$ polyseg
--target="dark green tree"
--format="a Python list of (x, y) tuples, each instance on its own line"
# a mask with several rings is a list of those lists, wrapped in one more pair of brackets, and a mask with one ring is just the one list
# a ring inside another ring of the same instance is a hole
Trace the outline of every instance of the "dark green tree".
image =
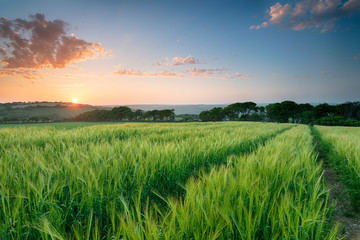
[(292, 101), (284, 101), (280, 103), (269, 104), (266, 107), (268, 118), (271, 122), (272, 121), (283, 123), (289, 122), (296, 122), (299, 111), (299, 109), (298, 104)]
[(115, 121), (132, 120), (133, 114), (132, 110), (128, 107), (124, 106), (119, 106), (121, 107), (116, 107), (111, 110), (110, 114), (111, 120)]
[(223, 121), (225, 118), (226, 117), (224, 112), (222, 108), (220, 107), (216, 107), (208, 111), (204, 111), (199, 114), (199, 117), (201, 121)]
[(252, 102), (248, 102), (238, 103), (240, 102), (232, 104), (231, 104), (224, 108), (223, 112), (224, 114), (229, 120), (234, 121), (242, 119), (246, 119), (252, 111), (256, 113), (257, 109), (256, 103)]
[(212, 121), (211, 116), (211, 114), (209, 110), (205, 110), (207, 111), (202, 111), (199, 115), (199, 119), (204, 122)]

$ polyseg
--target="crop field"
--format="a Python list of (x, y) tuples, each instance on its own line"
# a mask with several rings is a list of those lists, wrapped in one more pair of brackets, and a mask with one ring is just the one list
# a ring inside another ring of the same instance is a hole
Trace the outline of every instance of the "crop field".
[[(133, 123), (62, 127), (52, 126), (26, 126), (0, 128), (0, 239), (245, 239), (339, 239), (341, 226), (332, 221), (334, 205), (329, 200), (329, 189), (324, 180), (322, 163), (318, 157), (311, 129), (305, 125), (244, 122), (220, 122), (216, 123)], [(314, 126), (315, 133), (321, 139), (320, 143), (338, 171), (342, 172), (353, 201), (354, 207), (358, 206), (360, 179), (359, 144), (360, 128), (340, 128)]]
[(330, 127), (317, 126), (316, 130), (322, 141), (323, 148), (326, 150), (327, 156), (330, 161), (339, 174), (347, 188), (353, 208), (353, 211), (360, 212), (360, 128), (348, 127)]

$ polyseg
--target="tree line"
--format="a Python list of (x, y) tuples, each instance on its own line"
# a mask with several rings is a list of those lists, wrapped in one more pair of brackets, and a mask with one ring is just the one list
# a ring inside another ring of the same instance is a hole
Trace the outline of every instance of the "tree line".
[(348, 102), (336, 105), (330, 105), (325, 103), (314, 106), (308, 103), (302, 104), (298, 104), (292, 101), (282, 101), (284, 102), (270, 104), (265, 107), (261, 106), (257, 106), (257, 104), (253, 102), (232, 103), (224, 108), (218, 107), (200, 113), (199, 117), (201, 121), (261, 121), (285, 123), (290, 123), (313, 124), (333, 126), (337, 125), (346, 126), (360, 126), (360, 102)]
[(95, 110), (87, 112), (82, 113), (74, 118), (66, 120), (71, 121), (89, 121), (93, 122), (110, 121), (174, 121), (175, 117), (174, 109), (156, 110), (147, 111), (139, 110), (132, 110), (131, 108), (124, 106), (119, 107), (115, 107), (110, 110)]

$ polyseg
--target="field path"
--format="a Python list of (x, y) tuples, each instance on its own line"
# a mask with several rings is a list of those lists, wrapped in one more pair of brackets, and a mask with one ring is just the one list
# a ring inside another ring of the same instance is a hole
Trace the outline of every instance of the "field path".
[(316, 145), (316, 149), (319, 154), (319, 160), (323, 162), (324, 174), (325, 181), (327, 185), (330, 189), (330, 195), (329, 200), (330, 204), (335, 203), (335, 209), (333, 214), (333, 218), (335, 223), (341, 223), (343, 230), (339, 232), (344, 234), (343, 239), (350, 240), (360, 240), (360, 215), (355, 212), (354, 211), (351, 205), (349, 194), (345, 192), (346, 186), (341, 182), (340, 178), (334, 169), (329, 161), (325, 156), (321, 147), (318, 137), (314, 132), (313, 126), (311, 130)]

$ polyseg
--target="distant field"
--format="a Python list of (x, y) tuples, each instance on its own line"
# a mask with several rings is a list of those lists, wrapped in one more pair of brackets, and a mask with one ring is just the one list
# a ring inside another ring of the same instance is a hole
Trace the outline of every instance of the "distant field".
[(3, 128), (30, 127), (54, 127), (58, 129), (70, 129), (88, 126), (100, 125), (117, 124), (121, 124), (123, 123), (119, 123), (109, 122), (110, 123), (102, 122), (58, 122), (56, 123), (39, 123), (19, 124), (0, 124), (0, 129)]
[(0, 119), (4, 117), (11, 118), (15, 118), (21, 121), (28, 119), (32, 117), (45, 117), (51, 120), (61, 120), (65, 118), (71, 118), (76, 116), (84, 112), (100, 109), (100, 107), (93, 106), (89, 105), (68, 103), (58, 102), (37, 102), (35, 103), (8, 103), (0, 104)]
[[(88, 123), (66, 123), (22, 125), (0, 128), (0, 239), (337, 239), (339, 228), (330, 224), (333, 210), (328, 201), (329, 191), (324, 181), (322, 164), (318, 161), (313, 138), (309, 127), (304, 125), (244, 122), (221, 122), (217, 123), (126, 123), (118, 124)], [(351, 139), (359, 139), (359, 131), (322, 127), (317, 129), (324, 137), (324, 141), (329, 141), (326, 136), (333, 134), (345, 135)], [(350, 143), (355, 154), (359, 154), (359, 142), (355, 140)]]

